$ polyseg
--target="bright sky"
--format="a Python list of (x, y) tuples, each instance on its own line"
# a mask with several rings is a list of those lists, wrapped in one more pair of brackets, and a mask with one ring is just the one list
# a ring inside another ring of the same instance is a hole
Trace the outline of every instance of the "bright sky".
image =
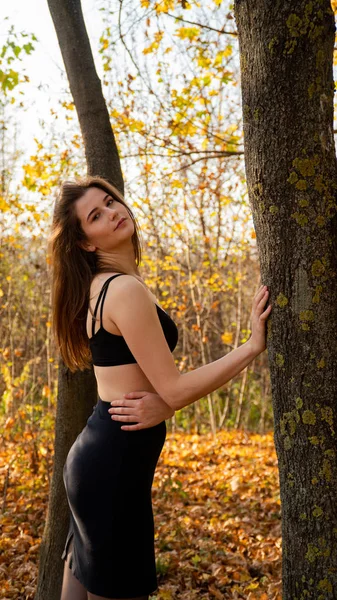
[[(10, 26), (14, 25), (16, 33), (23, 32), (34, 33), (39, 41), (34, 43), (35, 49), (30, 56), (21, 54), (23, 59), (21, 62), (17, 62), (14, 68), (20, 69), (25, 68), (25, 72), (30, 77), (30, 82), (20, 88), (26, 93), (21, 99), (27, 106), (24, 118), (17, 117), (20, 122), (20, 129), (18, 133), (18, 147), (25, 151), (26, 157), (35, 152), (36, 147), (33, 137), (39, 138), (39, 119), (51, 120), (50, 111), (51, 106), (57, 108), (57, 99), (63, 96), (67, 83), (64, 73), (64, 66), (54, 27), (48, 6), (47, 0), (8, 0), (0, 3), (0, 47), (5, 40)], [(82, 8), (87, 29), (99, 76), (100, 62), (96, 49), (104, 27), (102, 19), (102, 13), (98, 9), (102, 4), (102, 0), (82, 0)], [(69, 100), (69, 96), (63, 98)], [(6, 16), (9, 20), (4, 20)]]

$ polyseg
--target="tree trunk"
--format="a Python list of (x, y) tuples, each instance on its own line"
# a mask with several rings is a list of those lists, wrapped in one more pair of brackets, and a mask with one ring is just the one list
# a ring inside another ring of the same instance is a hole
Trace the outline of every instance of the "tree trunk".
[[(85, 148), (88, 174), (104, 177), (117, 187), (120, 192), (124, 192), (123, 178), (117, 149), (99, 79), (96, 72), (82, 13), (80, 0), (48, 0), (49, 8), (52, 16), (68, 77), (71, 91), (78, 116)], [(69, 449), (85, 425), (97, 400), (97, 390), (96, 381), (92, 369), (71, 374), (61, 360), (59, 367), (58, 397), (55, 432), (54, 465), (50, 489), (48, 510), (45, 528), (41, 545), (38, 580), (35, 600), (60, 600), (64, 562), (61, 557), (65, 542), (69, 521), (69, 511), (63, 481), (63, 468)]]
[(90, 413), (97, 400), (97, 393), (96, 382), (90, 370), (73, 374), (65, 366), (61, 360), (59, 366), (58, 389), (58, 400), (57, 404), (53, 470), (50, 489), (49, 502), (46, 523), (40, 549), (39, 574), (35, 600), (60, 600), (64, 562), (60, 559), (63, 551), (69, 524), (69, 510), (63, 482), (63, 468), (69, 449), (83, 428), (88, 418), (88, 399), (93, 398)]
[(262, 283), (268, 286), (273, 307), (268, 326), (268, 356), (271, 375), (276, 450), (278, 456), (282, 510), (283, 560), (283, 599), (288, 600), (307, 598), (322, 600), (337, 598), (337, 475), (336, 462), (337, 330), (336, 163), (333, 133), (333, 73), (334, 19), (329, 0), (288, 0), (271, 2), (266, 0), (235, 0), (235, 13), (239, 36), (242, 82), (246, 176), (260, 256)]
[(97, 74), (83, 17), (80, 0), (48, 0), (49, 9), (53, 20), (70, 87), (77, 113), (84, 143), (88, 175), (98, 175), (110, 181), (120, 192), (124, 194), (124, 185), (118, 152), (110, 121), (107, 107), (102, 91), (102, 86)]

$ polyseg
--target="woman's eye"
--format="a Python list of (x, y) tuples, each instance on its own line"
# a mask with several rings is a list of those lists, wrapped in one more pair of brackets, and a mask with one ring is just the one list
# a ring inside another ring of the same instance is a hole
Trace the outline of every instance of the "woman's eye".
[(107, 205), (109, 205), (110, 201), (112, 204), (113, 200), (111, 198), (109, 201), (108, 199)]
[(97, 216), (98, 218), (100, 213), (96, 213), (93, 219), (93, 221), (96, 220)]

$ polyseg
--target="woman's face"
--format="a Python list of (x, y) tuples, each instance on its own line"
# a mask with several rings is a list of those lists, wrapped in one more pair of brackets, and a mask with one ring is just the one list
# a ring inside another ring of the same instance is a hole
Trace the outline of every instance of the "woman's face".
[[(84, 194), (75, 204), (75, 210), (88, 241), (86, 249), (89, 251), (94, 251), (98, 249), (105, 251), (116, 249), (122, 243), (131, 238), (134, 232), (134, 224), (125, 206), (113, 198), (110, 194), (99, 188), (91, 187)], [(126, 219), (117, 227), (121, 218)]]

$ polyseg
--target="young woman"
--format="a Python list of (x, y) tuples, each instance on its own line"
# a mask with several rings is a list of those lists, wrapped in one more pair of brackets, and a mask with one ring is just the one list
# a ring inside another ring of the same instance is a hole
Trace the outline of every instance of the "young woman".
[[(64, 182), (55, 205), (51, 237), (53, 326), (62, 358), (71, 371), (90, 367), (92, 361), (97, 382), (99, 399), (86, 425), (70, 449), (62, 472), (70, 509), (70, 526), (62, 557), (65, 561), (61, 600), (146, 600), (157, 588), (154, 547), (154, 528), (151, 498), (151, 490), (155, 468), (166, 437), (165, 421), (177, 410), (199, 399), (222, 386), (248, 365), (265, 347), (265, 325), (271, 306), (264, 310), (268, 295), (267, 286), (261, 286), (254, 298), (251, 316), (252, 334), (250, 340), (220, 359), (185, 374), (178, 372), (172, 353), (178, 341), (177, 326), (161, 307), (142, 279), (139, 269), (141, 250), (138, 225), (132, 212), (117, 189), (108, 182), (98, 177)], [(138, 400), (123, 398), (130, 390)]]

